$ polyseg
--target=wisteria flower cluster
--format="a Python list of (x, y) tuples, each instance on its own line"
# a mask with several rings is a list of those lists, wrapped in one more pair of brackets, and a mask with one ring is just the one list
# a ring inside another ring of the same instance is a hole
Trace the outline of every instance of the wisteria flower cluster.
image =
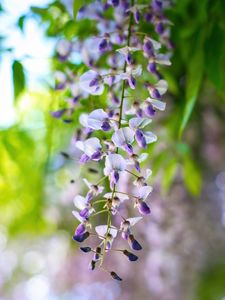
[[(151, 173), (151, 169), (141, 170), (141, 162), (149, 157), (145, 151), (150, 143), (157, 141), (157, 137), (149, 128), (157, 110), (164, 111), (166, 106), (162, 98), (167, 89), (167, 82), (163, 80), (159, 70), (161, 65), (169, 66), (172, 46), (169, 39), (171, 23), (166, 18), (164, 12), (167, 3), (161, 0), (152, 0), (150, 4), (140, 3), (133, 0), (110, 0), (93, 2), (81, 8), (77, 16), (77, 20), (89, 19), (96, 21), (98, 34), (90, 37), (84, 41), (69, 42), (64, 40), (58, 48), (58, 54), (61, 61), (66, 60), (73, 51), (79, 52), (84, 62), (89, 69), (81, 75), (74, 85), (66, 74), (58, 85), (58, 89), (70, 85), (73, 91), (74, 103), (81, 99), (93, 97), (96, 108), (88, 114), (82, 114), (79, 121), (84, 128), (76, 137), (75, 145), (81, 151), (80, 164), (96, 162), (101, 169), (103, 165), (103, 177), (96, 183), (91, 183), (84, 179), (88, 189), (87, 195), (77, 195), (74, 200), (75, 208), (73, 215), (80, 222), (74, 233), (73, 239), (79, 243), (88, 243), (79, 248), (85, 253), (89, 252), (93, 254), (90, 264), (90, 269), (93, 270), (97, 267), (107, 272), (115, 279), (121, 281), (121, 277), (115, 271), (109, 271), (105, 265), (106, 254), (115, 251), (120, 252), (132, 262), (138, 259), (137, 253), (143, 248), (134, 235), (133, 226), (145, 216), (150, 214), (148, 199), (153, 189), (147, 182)], [(132, 186), (130, 194), (121, 188), (121, 178), (125, 172), (129, 176)], [(138, 216), (126, 217), (120, 211), (126, 206), (132, 206), (137, 209)], [(105, 224), (93, 226), (96, 215), (105, 214), (107, 220)], [(126, 248), (118, 249), (113, 247), (114, 239), (121, 239), (125, 241)], [(101, 107), (97, 100), (104, 92), (108, 100), (108, 107)], [(141, 24), (146, 24), (152, 28), (152, 34), (141, 31)], [(65, 114), (65, 110), (53, 112), (53, 116), (58, 118)], [(138, 89), (144, 90), (146, 97), (141, 100), (137, 93)], [(91, 237), (96, 240), (95, 246), (91, 247), (89, 241)], [(98, 62), (104, 57), (105, 59), (104, 70)], [(107, 190), (102, 184), (108, 180)]]

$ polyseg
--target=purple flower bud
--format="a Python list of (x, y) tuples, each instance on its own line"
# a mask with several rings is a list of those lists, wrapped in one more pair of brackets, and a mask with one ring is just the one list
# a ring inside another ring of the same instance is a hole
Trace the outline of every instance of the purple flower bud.
[(128, 239), (128, 243), (131, 248), (132, 249), (138, 251), (142, 249), (142, 246), (138, 243), (137, 239), (136, 241), (133, 235), (129, 235)]
[(65, 82), (60, 82), (62, 83), (57, 83), (55, 87), (55, 90), (61, 90), (65, 88), (66, 84)]
[(140, 21), (140, 13), (137, 9), (134, 14), (134, 18), (136, 23), (138, 24)]
[(80, 247), (80, 250), (85, 253), (87, 253), (91, 251), (92, 250), (91, 247)]
[(151, 117), (155, 115), (156, 112), (152, 105), (153, 104), (148, 104), (146, 108), (145, 107), (145, 112), (147, 116)]
[(136, 81), (134, 77), (131, 75), (130, 76), (128, 79), (128, 82), (131, 89), (135, 89), (136, 85)]
[(145, 54), (149, 57), (155, 56), (154, 55), (154, 49), (151, 41), (149, 40), (145, 40), (143, 46), (143, 50)]
[(99, 77), (95, 77), (97, 78), (92, 79), (89, 84), (89, 87), (93, 87), (96, 86), (96, 88), (99, 84)]
[(146, 22), (150, 23), (152, 20), (153, 15), (152, 14), (151, 12), (148, 12), (145, 14), (145, 18)]
[(140, 173), (141, 172), (140, 165), (138, 161), (135, 161), (135, 169)]
[(121, 236), (124, 240), (128, 240), (129, 235), (130, 233), (130, 229), (125, 230), (127, 231), (122, 231)]
[(66, 109), (62, 109), (55, 111), (51, 112), (51, 115), (55, 118), (60, 118), (66, 111)]
[(115, 7), (119, 6), (119, 2), (121, 1), (118, 0), (111, 0), (113, 6)]
[(108, 121), (103, 121), (102, 125), (101, 126), (102, 130), (104, 131), (108, 131), (112, 128), (111, 127)]
[(146, 139), (145, 138), (142, 131), (139, 129), (137, 129), (135, 133), (135, 137), (137, 142), (140, 147), (145, 148), (147, 147)]
[(104, 51), (107, 47), (108, 43), (106, 38), (104, 38), (104, 40), (103, 38), (99, 44), (99, 49), (100, 51)]
[(93, 271), (95, 269), (96, 263), (93, 259), (89, 265), (89, 269)]
[(161, 96), (159, 92), (156, 88), (152, 87), (154, 88), (151, 88), (150, 93), (151, 97), (157, 99), (161, 99)]
[(86, 196), (86, 199), (88, 203), (93, 199), (93, 195), (94, 197), (93, 191), (89, 191)]
[(162, 1), (158, 0), (153, 0), (152, 3), (152, 7), (154, 11), (157, 11), (162, 9)]
[(122, 281), (122, 277), (121, 279), (115, 272), (111, 272), (110, 275), (111, 275), (113, 279), (120, 281)]
[(86, 229), (85, 225), (82, 223), (80, 224), (79, 224), (75, 231), (75, 236), (80, 236), (84, 234)]
[(73, 240), (76, 241), (80, 243), (87, 239), (90, 235), (90, 233), (86, 231), (86, 232), (81, 235), (75, 235), (73, 236)]
[(79, 212), (79, 215), (83, 218), (87, 219), (89, 215), (89, 209), (87, 208), (85, 208)]
[(144, 215), (150, 214), (150, 211), (151, 213), (149, 206), (145, 203), (147, 202), (142, 201), (140, 203), (139, 201), (138, 208), (140, 213)]
[(157, 74), (156, 63), (154, 62), (149, 62), (147, 66), (147, 70), (151, 73), (153, 74)]
[(94, 254), (94, 260), (97, 261), (100, 259), (101, 249), (101, 247), (97, 247), (95, 251), (97, 252)]
[(99, 150), (98, 150), (92, 154), (91, 159), (94, 160), (99, 160), (101, 158), (102, 152)]
[(125, 59), (128, 65), (130, 65), (132, 62), (132, 56), (130, 52), (129, 52), (125, 55)]
[(126, 257), (127, 256), (130, 261), (136, 261), (138, 258), (139, 257), (134, 254), (126, 250), (124, 250), (123, 253)]
[(120, 102), (117, 96), (115, 94), (111, 96), (113, 97), (111, 99), (114, 104), (119, 104)]
[(136, 111), (136, 115), (139, 117), (142, 117), (143, 115), (143, 110), (140, 108), (139, 107)]
[(164, 26), (162, 22), (160, 22), (156, 24), (155, 29), (156, 32), (161, 35), (162, 33), (163, 35), (164, 30)]
[(112, 176), (112, 180), (115, 185), (118, 181), (119, 179), (119, 173), (118, 172), (114, 170), (114, 172), (113, 170), (111, 174)]
[(128, 154), (132, 155), (133, 153), (133, 149), (132, 145), (128, 144), (126, 144), (124, 145), (124, 149)]
[(79, 161), (80, 163), (84, 164), (90, 160), (90, 159), (86, 154), (82, 154), (82, 155)]

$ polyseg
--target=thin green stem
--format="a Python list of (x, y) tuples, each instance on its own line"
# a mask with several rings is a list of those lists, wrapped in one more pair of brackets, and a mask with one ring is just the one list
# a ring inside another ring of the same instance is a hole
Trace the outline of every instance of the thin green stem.
[(90, 218), (94, 217), (95, 216), (108, 211), (109, 210), (104, 209), (104, 210), (99, 211), (91, 215)]
[[(125, 92), (125, 80), (123, 80), (122, 87), (122, 91), (120, 104), (119, 109), (119, 116), (118, 127), (120, 130), (121, 126), (121, 123), (123, 111), (123, 107)], [(132, 19), (132, 14), (130, 13), (129, 25), (128, 26), (128, 32), (127, 45), (129, 48), (130, 44), (131, 33)], [(111, 213), (112, 212), (108, 211), (107, 230), (105, 236), (106, 238), (108, 234), (110, 229), (111, 223)], [(107, 242), (105, 238), (104, 243), (104, 245), (103, 254), (101, 259), (100, 268), (102, 268), (102, 265), (104, 261), (104, 257), (106, 249), (106, 246)], [(113, 198), (116, 191), (116, 185), (114, 184), (112, 195), (112, 199)], [(127, 63), (125, 60), (123, 71), (125, 74), (127, 67)], [(134, 4), (134, 0), (131, 0), (131, 6), (135, 5)], [(117, 147), (116, 153), (118, 153), (118, 149)]]
[(137, 178), (139, 178), (139, 176), (132, 172), (126, 169), (124, 170)]
[(127, 196), (138, 199), (138, 197), (134, 195), (128, 193), (117, 191), (115, 191), (116, 193), (121, 194), (127, 195)]

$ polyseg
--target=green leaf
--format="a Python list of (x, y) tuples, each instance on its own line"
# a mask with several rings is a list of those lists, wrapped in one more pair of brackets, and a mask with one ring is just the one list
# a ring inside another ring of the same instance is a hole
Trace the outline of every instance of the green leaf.
[(186, 156), (183, 165), (183, 179), (186, 187), (189, 192), (194, 196), (198, 196), (200, 193), (201, 192), (202, 180), (200, 172), (197, 166), (193, 160), (188, 156)]
[(171, 159), (164, 168), (162, 180), (161, 185), (162, 183), (162, 189), (163, 193), (167, 194), (171, 186), (176, 175), (178, 165), (177, 164), (177, 160), (175, 159)]
[(73, 14), (75, 21), (76, 19), (76, 17), (79, 10), (85, 3), (85, 1), (83, 0), (74, 0), (73, 5)]
[(26, 15), (23, 15), (19, 17), (17, 24), (21, 31), (23, 32), (24, 30), (24, 23), (26, 19)]
[(15, 59), (12, 65), (13, 84), (14, 86), (14, 99), (16, 100), (18, 98), (25, 88), (25, 77), (23, 65), (18, 61), (16, 60)]
[(204, 68), (204, 52), (203, 45), (205, 37), (205, 32), (202, 32), (199, 37), (199, 33), (196, 37), (196, 41), (197, 40), (193, 45), (193, 50), (192, 48), (193, 53), (189, 54), (191, 55), (188, 64), (187, 74), (186, 89), (186, 101), (181, 122), (179, 129), (179, 138), (181, 139), (184, 130), (188, 122), (196, 102), (200, 89), (202, 81)]

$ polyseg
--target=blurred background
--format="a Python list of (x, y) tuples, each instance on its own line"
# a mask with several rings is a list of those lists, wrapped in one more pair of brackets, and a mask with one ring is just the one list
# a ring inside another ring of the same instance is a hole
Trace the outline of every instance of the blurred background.
[[(151, 203), (152, 215), (136, 228), (144, 248), (138, 263), (130, 264), (120, 256), (113, 257), (109, 263), (125, 280), (119, 285), (97, 270), (92, 273), (87, 269), (90, 257), (81, 253), (71, 238), (76, 225), (72, 213), (74, 196), (81, 190), (79, 178), (84, 171), (79, 170), (77, 160), (68, 158), (65, 153), (74, 153), (71, 137), (78, 125), (78, 117), (84, 108), (78, 107), (69, 121), (52, 119), (51, 111), (66, 107), (65, 99), (68, 95), (54, 88), (56, 71), (60, 68), (56, 50), (61, 40), (73, 41), (87, 24), (77, 23), (72, 19), (73, 1), (25, 0), (0, 0), (0, 300), (93, 300), (134, 300), (138, 299), (161, 300), (225, 300), (225, 123), (225, 0), (184, 0), (174, 1), (167, 14), (174, 24), (172, 30), (172, 41), (174, 45), (173, 66), (163, 72), (170, 85), (167, 97), (167, 111), (157, 119), (156, 131), (160, 141), (151, 149), (151, 158), (148, 165), (153, 171), (151, 183), (154, 187)], [(73, 66), (77, 70), (82, 67), (79, 55), (72, 57), (64, 66)]]

